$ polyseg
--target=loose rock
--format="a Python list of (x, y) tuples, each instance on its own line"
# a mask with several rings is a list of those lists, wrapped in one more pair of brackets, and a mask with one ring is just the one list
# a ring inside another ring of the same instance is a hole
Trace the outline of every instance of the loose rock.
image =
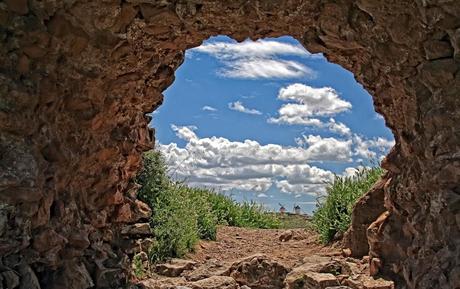
[(285, 277), (289, 270), (286, 266), (282, 264), (270, 259), (266, 255), (258, 254), (240, 260), (234, 263), (224, 274), (233, 278), (241, 285), (246, 285), (253, 289), (272, 289), (281, 288), (284, 281)]
[(161, 264), (156, 265), (155, 269), (157, 273), (165, 276), (172, 277), (176, 277), (182, 274), (185, 270), (189, 270), (193, 268), (196, 264), (196, 262), (188, 260), (178, 259), (173, 259), (169, 261), (169, 262)]

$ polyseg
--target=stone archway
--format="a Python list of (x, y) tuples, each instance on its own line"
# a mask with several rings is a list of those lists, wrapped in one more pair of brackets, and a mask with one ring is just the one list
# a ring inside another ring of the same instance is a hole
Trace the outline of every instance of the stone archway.
[(0, 3), (0, 153), (0, 259), (3, 277), (11, 271), (22, 288), (73, 288), (114, 288), (121, 282), (126, 264), (124, 246), (118, 237), (122, 225), (147, 216), (149, 212), (135, 198), (136, 186), (130, 181), (140, 166), (140, 154), (152, 146), (152, 134), (148, 131), (145, 113), (161, 105), (163, 90), (173, 82), (175, 69), (182, 63), (185, 49), (196, 46), (211, 35), (224, 34), (237, 39), (290, 35), (296, 38), (311, 52), (324, 52), (328, 59), (353, 72), (358, 80), (373, 95), (376, 110), (382, 114), (395, 135), (396, 145), (383, 164), (389, 172), (385, 187), (385, 205), (390, 215), (380, 223), (371, 245), (374, 254), (383, 260), (382, 273), (395, 279), (399, 288), (456, 288), (460, 286), (460, 97), (460, 7), (457, 0), (394, 0), (390, 1), (364, 0), (213, 1), (209, 0), (169, 1), (128, 0), (124, 1), (68, 1), (6, 0)]

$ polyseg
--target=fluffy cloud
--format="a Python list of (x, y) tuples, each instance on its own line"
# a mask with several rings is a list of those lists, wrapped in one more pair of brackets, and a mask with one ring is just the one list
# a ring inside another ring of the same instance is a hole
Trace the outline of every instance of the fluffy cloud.
[(348, 162), (352, 152), (351, 141), (343, 141), (332, 138), (323, 138), (319, 136), (307, 136), (302, 139), (302, 146), (283, 146), (275, 144), (268, 144), (264, 145), (252, 140), (246, 140), (242, 142), (232, 141), (221, 137), (199, 138), (194, 131), (195, 127), (171, 126), (177, 136), (187, 142), (183, 149), (175, 143), (165, 145), (159, 144), (158, 146), (165, 156), (166, 161), (174, 174), (176, 178), (187, 180), (190, 185), (197, 186), (213, 187), (222, 190), (229, 190), (233, 189), (263, 193), (273, 186), (279, 188), (282, 192), (310, 194), (324, 193), (324, 182), (332, 179), (334, 173), (311, 165), (308, 163), (325, 161), (342, 162)]
[(327, 87), (316, 88), (300, 83), (295, 83), (285, 87), (281, 88), (278, 94), (278, 99), (295, 102), (284, 104), (278, 111), (278, 117), (273, 117), (268, 119), (269, 123), (285, 124), (294, 125), (294, 124), (301, 125), (321, 127), (328, 127), (333, 131), (343, 134), (350, 134), (349, 129), (342, 123), (336, 123), (334, 119), (330, 119), (329, 123), (323, 123), (318, 117), (330, 116), (350, 110), (352, 106), (349, 102), (340, 98), (338, 94), (333, 88)]
[(328, 87), (316, 88), (299, 83), (295, 83), (285, 87), (281, 88), (278, 95), (278, 99), (292, 102), (282, 105), (278, 112), (278, 116), (269, 118), (267, 122), (276, 124), (299, 125), (312, 126), (318, 128), (324, 128), (336, 133), (343, 135), (349, 135), (352, 131), (344, 124), (336, 121), (331, 117), (328, 122), (323, 121), (319, 118), (323, 117), (335, 115), (342, 112), (349, 111), (352, 107), (351, 103), (341, 99), (336, 91), (332, 88)]
[[(264, 193), (272, 187), (276, 187), (282, 192), (300, 194), (321, 194), (326, 193), (324, 183), (333, 179), (333, 172), (312, 165), (312, 163), (334, 162), (349, 163), (355, 157), (381, 156), (393, 145), (392, 141), (382, 138), (364, 139), (356, 134), (345, 139), (307, 135), (297, 139), (297, 146), (283, 146), (275, 144), (267, 144), (263, 145), (254, 140), (232, 141), (222, 137), (201, 138), (196, 134), (194, 126), (172, 126), (172, 128), (178, 137), (186, 141), (185, 147), (179, 147), (175, 142), (166, 145), (158, 144), (158, 148), (162, 151), (174, 177), (188, 182), (191, 186), (210, 187), (225, 191), (234, 189), (244, 191), (253, 191), (259, 194)], [(352, 168), (348, 168), (341, 174), (346, 175), (354, 174)]]
[(301, 138), (296, 139), (297, 144), (307, 148), (311, 156), (311, 160), (320, 161), (350, 162), (352, 155), (352, 140), (340, 140), (332, 137), (324, 138), (320, 136), (308, 135)]
[(187, 141), (190, 141), (197, 138), (196, 134), (193, 132), (198, 128), (195, 126), (181, 126), (171, 125), (171, 127), (176, 133), (176, 134), (178, 137)]
[(381, 137), (370, 139), (365, 139), (360, 136), (355, 134), (353, 137), (353, 141), (355, 145), (354, 155), (362, 158), (367, 159), (380, 160), (385, 153), (389, 151), (395, 144), (394, 140), (384, 139), (386, 138)]
[(312, 55), (301, 46), (270, 40), (263, 40), (253, 41), (249, 39), (241, 43), (233, 42), (209, 42), (202, 45), (191, 50), (192, 53), (197, 52), (209, 54), (221, 61), (224, 67), (217, 72), (220, 76), (231, 78), (254, 79), (267, 78), (276, 79), (310, 77), (314, 77), (315, 71), (296, 61), (280, 59), (284, 56), (312, 57)]
[(364, 166), (360, 165), (356, 167), (348, 167), (343, 171), (342, 176), (349, 177), (353, 177), (361, 170), (365, 168)]
[(255, 109), (250, 109), (244, 106), (242, 102), (240, 101), (235, 101), (237, 102), (229, 103), (228, 105), (229, 109), (237, 111), (248, 114), (260, 115), (263, 114), (259, 111)]
[(324, 115), (332, 115), (349, 110), (352, 106), (350, 103), (344, 100), (340, 99), (338, 93), (332, 88), (328, 87), (316, 88), (299, 83), (295, 83), (280, 89), (278, 96), (279, 99), (287, 101), (295, 101), (305, 106), (302, 110), (302, 112), (310, 116), (315, 115), (323, 116)]
[(217, 111), (217, 109), (213, 107), (209, 106), (203, 106), (202, 109), (204, 111), (209, 111), (213, 112)]
[(335, 119), (331, 118), (327, 124), (328, 127), (330, 131), (334, 132), (341, 135), (350, 135), (351, 133), (351, 129), (344, 124), (340, 122), (336, 122)]

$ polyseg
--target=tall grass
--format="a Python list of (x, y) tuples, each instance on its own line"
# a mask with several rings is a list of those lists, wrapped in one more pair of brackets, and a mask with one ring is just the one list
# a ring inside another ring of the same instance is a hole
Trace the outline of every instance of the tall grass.
[(320, 239), (323, 243), (327, 243), (331, 241), (337, 233), (343, 233), (347, 230), (351, 223), (351, 215), (353, 207), (357, 200), (369, 190), (373, 185), (382, 175), (384, 171), (380, 166), (375, 166), (371, 168), (362, 168), (358, 169), (355, 175), (350, 177), (336, 176), (332, 182), (327, 185), (327, 195), (322, 199), (318, 200), (317, 208), (313, 216), (313, 225), (320, 235)]
[(141, 185), (138, 195), (140, 199), (148, 204), (152, 209), (153, 214), (150, 223), (156, 240), (149, 253), (151, 261), (155, 262), (164, 260), (171, 257), (180, 257), (192, 250), (199, 239), (216, 240), (217, 225), (221, 224), (233, 226), (259, 228), (276, 228), (280, 225), (276, 216), (265, 212), (262, 206), (252, 202), (239, 204), (229, 197), (217, 193), (208, 189), (188, 187), (185, 183), (175, 181), (169, 178), (167, 174), (168, 169), (161, 154), (157, 151), (151, 151), (144, 154), (144, 166), (137, 178), (137, 182)]

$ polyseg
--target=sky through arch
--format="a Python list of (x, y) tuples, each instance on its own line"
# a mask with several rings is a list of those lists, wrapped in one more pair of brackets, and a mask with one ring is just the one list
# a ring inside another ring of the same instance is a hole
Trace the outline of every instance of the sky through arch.
[(163, 152), (175, 178), (185, 180), (192, 186), (211, 187), (238, 200), (254, 200), (264, 204), (270, 209), (278, 209), (280, 203), (290, 209), (297, 203), (306, 214), (312, 212), (317, 194), (325, 194), (325, 183), (333, 178), (334, 174), (348, 175), (353, 173), (353, 168), (382, 158), (394, 144), (393, 137), (383, 120), (374, 110), (371, 97), (354, 79), (353, 75), (338, 65), (330, 63), (320, 54), (310, 54), (292, 37), (284, 37), (254, 41), (249, 40), (239, 43), (225, 36), (219, 36), (208, 39), (201, 46), (186, 51), (186, 60), (176, 72), (176, 78), (172, 86), (167, 89), (163, 105), (154, 113), (151, 125), (156, 128), (157, 147)]

